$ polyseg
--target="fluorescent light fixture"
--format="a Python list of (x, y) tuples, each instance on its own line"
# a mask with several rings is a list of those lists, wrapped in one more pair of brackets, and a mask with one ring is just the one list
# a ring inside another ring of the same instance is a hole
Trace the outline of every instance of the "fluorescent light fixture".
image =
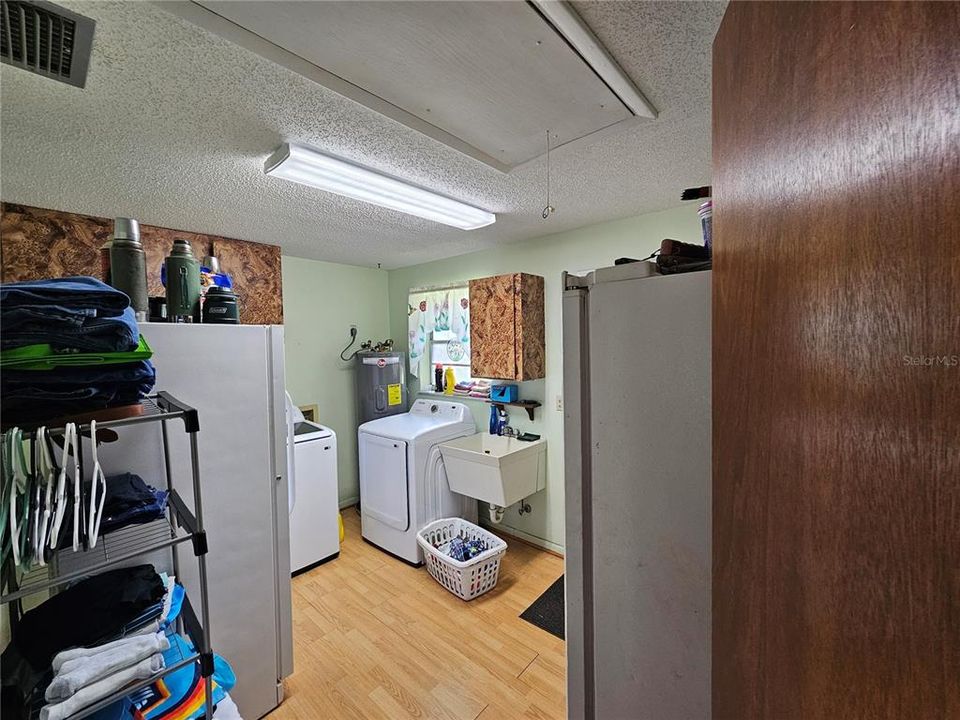
[(353, 163), (304, 146), (285, 143), (266, 160), (263, 170), (266, 174), (441, 223), (465, 230), (476, 229), (496, 222), (496, 215)]
[(654, 118), (658, 115), (656, 110), (619, 66), (593, 32), (584, 22), (569, 3), (561, 0), (529, 0), (541, 14), (584, 60), (634, 115), (642, 117)]

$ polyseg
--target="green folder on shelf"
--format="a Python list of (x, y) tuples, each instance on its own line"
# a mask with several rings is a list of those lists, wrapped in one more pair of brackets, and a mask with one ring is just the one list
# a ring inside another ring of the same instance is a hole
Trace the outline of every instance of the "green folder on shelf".
[(0, 370), (49, 370), (60, 367), (85, 366), (126, 363), (148, 360), (154, 354), (141, 333), (137, 347), (134, 351), (96, 353), (55, 350), (48, 344), (35, 344), (7, 350), (0, 352)]

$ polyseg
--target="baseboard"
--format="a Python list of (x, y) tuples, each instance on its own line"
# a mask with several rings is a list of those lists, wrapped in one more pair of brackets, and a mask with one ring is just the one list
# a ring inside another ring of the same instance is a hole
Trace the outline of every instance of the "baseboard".
[[(481, 516), (479, 524), (483, 527), (497, 534), (532, 546), (550, 553), (564, 559), (564, 547), (558, 544), (521, 531), (512, 527), (492, 524), (484, 521)], [(359, 504), (359, 496), (340, 501), (340, 509), (342, 510)]]
[(480, 525), (497, 535), (512, 539), (532, 546), (561, 558), (564, 558), (564, 548), (560, 545), (524, 532), (511, 527), (484, 522), (481, 518)]

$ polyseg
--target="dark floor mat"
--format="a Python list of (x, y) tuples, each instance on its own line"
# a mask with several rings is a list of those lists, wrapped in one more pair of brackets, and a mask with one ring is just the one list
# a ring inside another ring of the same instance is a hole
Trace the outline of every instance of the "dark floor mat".
[(562, 575), (535, 601), (520, 615), (521, 618), (561, 639), (565, 639), (564, 578)]

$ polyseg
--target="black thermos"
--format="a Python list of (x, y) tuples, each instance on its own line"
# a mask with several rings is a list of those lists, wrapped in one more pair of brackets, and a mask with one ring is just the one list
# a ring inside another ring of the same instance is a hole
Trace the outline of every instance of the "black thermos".
[(213, 285), (207, 290), (202, 308), (202, 322), (213, 324), (240, 324), (237, 296), (231, 290)]

